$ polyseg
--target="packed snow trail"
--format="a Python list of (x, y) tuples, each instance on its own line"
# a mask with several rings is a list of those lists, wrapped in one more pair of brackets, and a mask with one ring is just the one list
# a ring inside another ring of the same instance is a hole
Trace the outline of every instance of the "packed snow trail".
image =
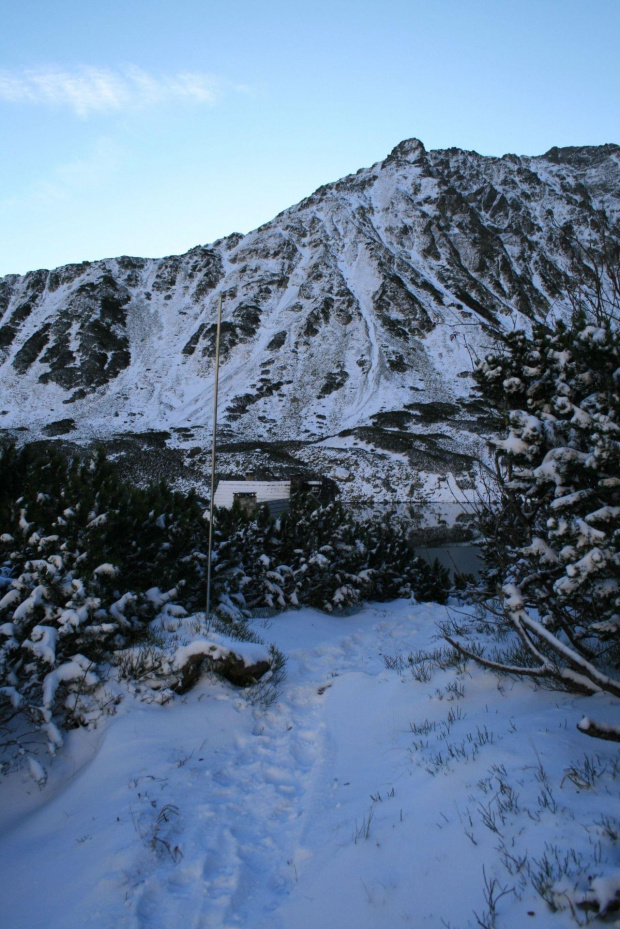
[[(44, 922), (48, 929), (359, 929), (474, 928), (489, 908), (483, 873), (508, 892), (497, 902), (498, 928), (521, 929), (531, 912), (537, 927), (565, 927), (566, 913), (552, 913), (532, 888), (525, 865), (506, 871), (512, 860), (540, 861), (550, 844), (578, 851), (586, 870), (596, 841), (599, 872), (614, 865), (614, 846), (595, 825), (602, 812), (620, 819), (615, 747), (602, 745), (592, 790), (579, 789), (566, 772), (570, 762), (591, 747), (574, 729), (588, 700), (539, 691), (471, 668), (464, 674), (418, 665), (413, 677), (408, 656), (418, 648), (430, 648), (437, 623), (447, 614), (442, 606), (401, 602), (369, 606), (351, 617), (331, 617), (306, 609), (281, 615), (257, 631), (287, 653), (287, 676), (274, 703), (265, 709), (221, 680), (204, 679), (192, 692), (164, 707), (125, 702), (103, 732), (73, 734), (42, 792), (15, 776), (6, 783), (0, 866), (4, 886), (2, 929), (27, 929)], [(597, 699), (597, 713), (610, 713), (609, 701)]]

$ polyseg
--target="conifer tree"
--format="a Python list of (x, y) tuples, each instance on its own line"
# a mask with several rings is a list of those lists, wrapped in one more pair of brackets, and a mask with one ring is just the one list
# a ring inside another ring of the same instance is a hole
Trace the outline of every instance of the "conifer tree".
[[(506, 335), (499, 351), (487, 356), (474, 373), (482, 393), (505, 410), (507, 435), (494, 444), (498, 494), (481, 513), (490, 593), (499, 597), (495, 617), (499, 630), (512, 629), (511, 644), (489, 657), (457, 639), (454, 626), (443, 629), (452, 646), (496, 670), (529, 677), (581, 694), (605, 692), (620, 698), (620, 336), (615, 315), (619, 302), (617, 253), (608, 242), (607, 265), (590, 264), (590, 273), (574, 289), (575, 301), (571, 324), (559, 322), (552, 328), (537, 326), (530, 337), (521, 331)], [(620, 740), (620, 728), (585, 720), (579, 726), (585, 733)]]

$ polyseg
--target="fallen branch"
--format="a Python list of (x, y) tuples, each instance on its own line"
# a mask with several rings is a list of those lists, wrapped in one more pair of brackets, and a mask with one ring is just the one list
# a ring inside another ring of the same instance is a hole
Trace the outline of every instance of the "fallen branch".
[(610, 724), (593, 721), (586, 716), (576, 725), (579, 731), (591, 737), (598, 738), (605, 740), (620, 742), (620, 727)]

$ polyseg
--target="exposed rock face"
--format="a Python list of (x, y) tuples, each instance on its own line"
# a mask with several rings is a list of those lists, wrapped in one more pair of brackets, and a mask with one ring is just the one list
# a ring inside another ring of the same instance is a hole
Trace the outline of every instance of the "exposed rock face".
[(339, 445), (382, 448), (436, 473), (467, 468), (463, 461), (475, 452), (477, 436), (491, 431), (493, 418), (470, 397), (471, 358), (484, 351), (498, 327), (522, 326), (560, 310), (565, 302), (571, 255), (562, 227), (571, 222), (574, 235), (584, 239), (599, 210), (613, 223), (620, 217), (620, 148), (614, 145), (552, 149), (544, 156), (491, 158), (455, 149), (427, 152), (417, 139), (402, 141), (384, 161), (321, 189), (246, 237), (236, 234), (183, 255), (156, 260), (123, 257), (0, 279), (0, 428), (28, 428), (32, 438), (70, 414), (75, 439), (169, 428), (180, 443), (205, 440), (210, 422), (217, 300), (223, 301), (221, 397), (221, 423), (229, 442), (271, 443), (285, 441), (305, 450), (298, 461), (317, 464), (321, 441), (341, 433)]

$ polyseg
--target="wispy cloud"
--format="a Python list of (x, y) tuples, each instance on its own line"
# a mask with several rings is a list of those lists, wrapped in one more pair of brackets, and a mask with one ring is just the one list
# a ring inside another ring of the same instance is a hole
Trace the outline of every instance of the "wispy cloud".
[(248, 90), (233, 85), (214, 75), (201, 72), (181, 72), (174, 74), (151, 74), (136, 66), (129, 66), (119, 69), (83, 67), (72, 70), (53, 67), (27, 69), (17, 72), (0, 69), (0, 100), (16, 104), (38, 104), (70, 109), (79, 116), (118, 111), (132, 107), (156, 106), (169, 102), (186, 102), (210, 106), (214, 105), (225, 90)]

